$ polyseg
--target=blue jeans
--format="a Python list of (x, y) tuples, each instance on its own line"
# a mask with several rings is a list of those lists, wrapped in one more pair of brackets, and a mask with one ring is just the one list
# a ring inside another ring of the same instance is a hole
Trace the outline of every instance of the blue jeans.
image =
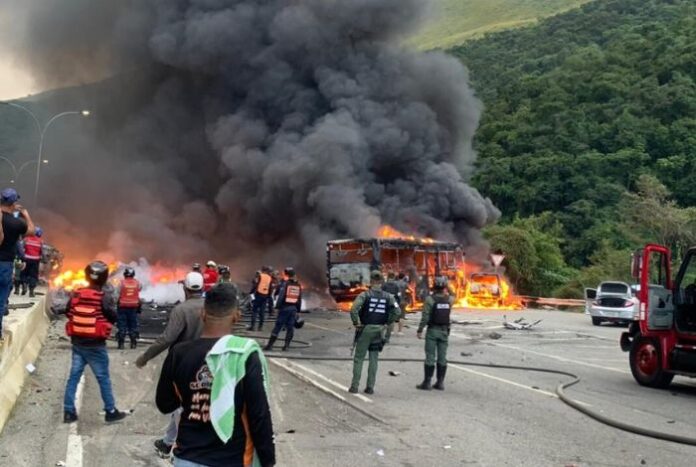
[(64, 412), (76, 413), (75, 400), (75, 395), (80, 378), (82, 376), (85, 366), (89, 365), (93, 372), (99, 385), (105, 411), (112, 412), (115, 408), (115, 402), (112, 389), (109, 372), (109, 360), (106, 346), (101, 346), (89, 347), (73, 344), (72, 349), (72, 362), (69, 377), (66, 386), (64, 400)]
[(7, 309), (8, 300), (13, 287), (13, 282), (12, 278), (13, 270), (13, 262), (0, 262), (0, 336), (2, 336), (2, 323), (4, 315)]
[(117, 315), (117, 327), (118, 325), (117, 339), (122, 342), (127, 334), (131, 339), (137, 339), (139, 334), (138, 331), (138, 308), (119, 308)]
[(284, 326), (286, 328), (286, 332), (285, 339), (291, 340), (294, 335), (294, 327), (296, 316), (296, 307), (285, 307), (280, 310), (273, 329), (272, 331), (272, 335), (277, 337)]
[(193, 462), (183, 459), (175, 457), (173, 463), (174, 467), (207, 467), (206, 465)]

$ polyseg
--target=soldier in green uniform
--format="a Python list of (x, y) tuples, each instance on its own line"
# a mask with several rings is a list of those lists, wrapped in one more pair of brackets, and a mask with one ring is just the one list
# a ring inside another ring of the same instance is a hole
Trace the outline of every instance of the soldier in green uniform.
[(373, 394), (378, 365), (378, 356), (384, 344), (387, 327), (398, 319), (401, 312), (392, 295), (382, 290), (383, 277), (380, 271), (374, 270), (370, 275), (371, 283), (370, 290), (361, 293), (354, 302), (351, 309), (351, 319), (358, 334), (354, 355), (353, 378), (349, 392), (357, 393), (361, 377), (363, 364), (365, 356), (369, 350), (369, 361), (367, 383), (364, 393)]
[(444, 381), (448, 362), (446, 357), (450, 327), (450, 315), (455, 298), (448, 293), (446, 277), (437, 276), (434, 281), (433, 293), (425, 299), (421, 321), (418, 328), (417, 337), (422, 340), (423, 329), (427, 326), (425, 349), (426, 357), (424, 367), (424, 381), (416, 387), (426, 391), (431, 389), (431, 379), (435, 371), (435, 366), (437, 362), (437, 380), (433, 388), (444, 391)]

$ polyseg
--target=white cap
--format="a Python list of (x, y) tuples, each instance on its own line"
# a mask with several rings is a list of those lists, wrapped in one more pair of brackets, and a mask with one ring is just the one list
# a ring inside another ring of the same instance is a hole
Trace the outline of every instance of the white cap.
[(186, 276), (184, 281), (184, 285), (186, 289), (193, 291), (203, 291), (204, 280), (202, 274), (195, 272), (189, 272)]
[(217, 267), (216, 263), (214, 261), (210, 260), (207, 262), (207, 266), (210, 267)]

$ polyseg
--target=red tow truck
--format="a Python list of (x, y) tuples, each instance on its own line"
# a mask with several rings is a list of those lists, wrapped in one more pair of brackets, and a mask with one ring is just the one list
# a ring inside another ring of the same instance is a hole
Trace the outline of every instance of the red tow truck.
[(650, 387), (663, 388), (668, 387), (675, 375), (696, 377), (696, 246), (688, 250), (675, 277), (672, 276), (672, 261), (670, 248), (654, 244), (650, 244), (633, 254), (631, 267), (634, 278), (639, 279), (640, 289), (638, 293), (639, 303), (638, 320), (631, 323), (627, 331), (622, 334), (620, 341), (621, 350), (629, 352), (630, 368), (635, 379), (639, 384)]

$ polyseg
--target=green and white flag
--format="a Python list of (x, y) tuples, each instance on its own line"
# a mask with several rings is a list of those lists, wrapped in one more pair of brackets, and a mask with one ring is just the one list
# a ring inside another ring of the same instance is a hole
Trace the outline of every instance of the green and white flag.
[(210, 412), (211, 422), (220, 440), (225, 443), (232, 437), (235, 420), (235, 391), (237, 383), (245, 376), (246, 368), (246, 361), (250, 354), (257, 351), (262, 366), (264, 385), (267, 395), (269, 391), (269, 373), (266, 359), (262, 352), (260, 347), (255, 340), (232, 335), (228, 335), (219, 339), (208, 353), (206, 357), (206, 362), (213, 377)]

